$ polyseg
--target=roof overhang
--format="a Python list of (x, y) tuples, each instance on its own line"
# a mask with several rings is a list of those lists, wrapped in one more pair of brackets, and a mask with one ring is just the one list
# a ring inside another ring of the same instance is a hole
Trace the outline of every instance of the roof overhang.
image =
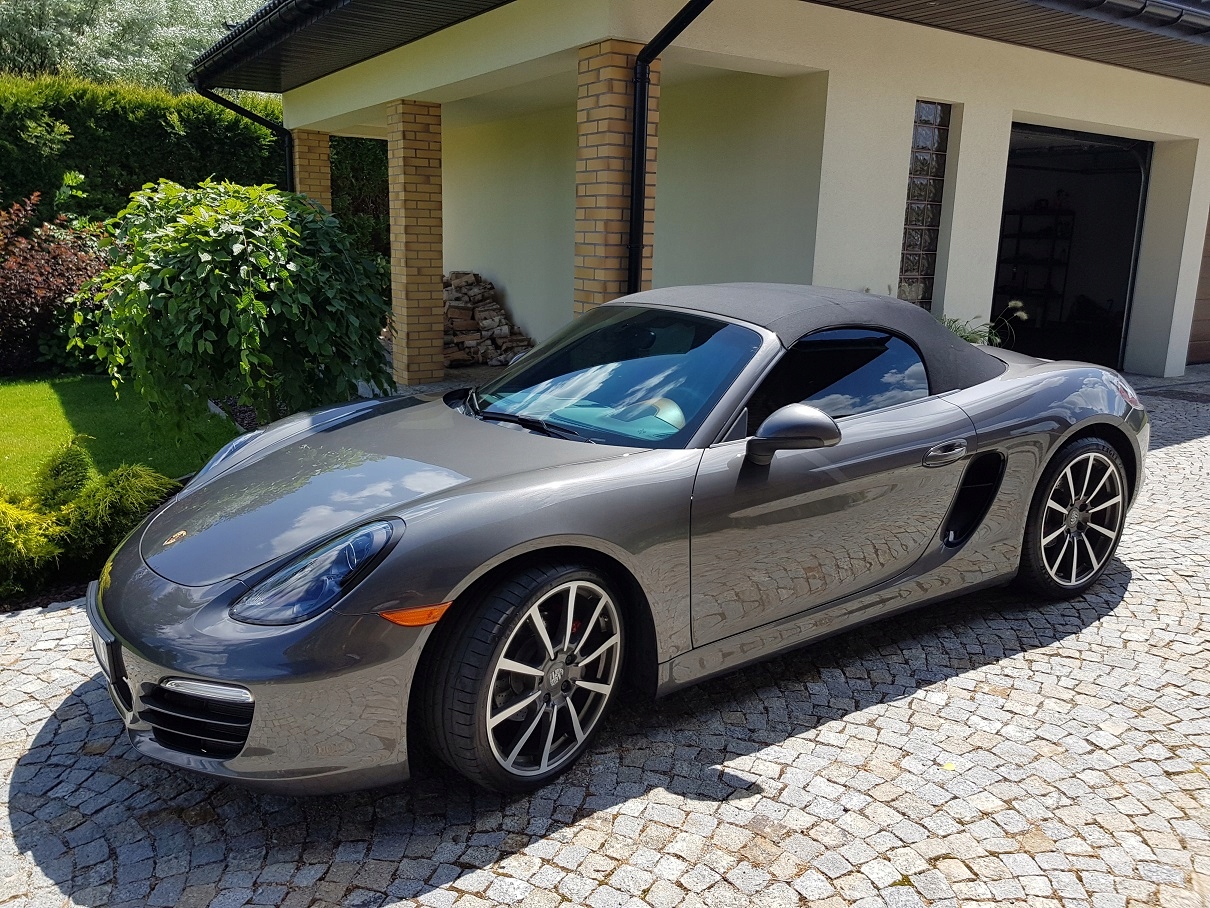
[(194, 61), (188, 77), (192, 83), (210, 88), (229, 88), (282, 93), (503, 6), (512, 0), (290, 0), (271, 0)]
[[(1203, 84), (1210, 84), (1210, 0), (804, 0), (1076, 57)], [(512, 2), (509, 0), (282, 0), (271, 0), (195, 61), (188, 78), (200, 86), (282, 92), (290, 90)]]

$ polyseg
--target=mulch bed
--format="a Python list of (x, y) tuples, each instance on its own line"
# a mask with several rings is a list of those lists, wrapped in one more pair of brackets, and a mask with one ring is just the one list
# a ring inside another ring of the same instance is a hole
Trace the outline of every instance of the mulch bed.
[(243, 431), (252, 431), (259, 428), (255, 409), (253, 407), (239, 404), (235, 397), (219, 399), (216, 403)]

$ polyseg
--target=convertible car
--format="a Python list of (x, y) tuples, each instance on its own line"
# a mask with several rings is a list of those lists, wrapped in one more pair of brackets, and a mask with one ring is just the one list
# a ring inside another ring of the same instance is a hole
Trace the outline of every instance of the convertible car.
[(659, 695), (892, 613), (1015, 579), (1037, 597), (1075, 597), (1095, 583), (1112, 558), (1143, 475), (1149, 420), (1133, 390), (1111, 369), (971, 346), (913, 304), (816, 287), (739, 284), (662, 289), (625, 297), (579, 318), (483, 386), (432, 399), (370, 399), (298, 415), (237, 438), (122, 543), (88, 593), (94, 646), (115, 704), (138, 751), (181, 767), (282, 792), (319, 793), (373, 786), (408, 778), (409, 747), (424, 746), (473, 781), (498, 791), (535, 789), (566, 769), (584, 752), (623, 691)]

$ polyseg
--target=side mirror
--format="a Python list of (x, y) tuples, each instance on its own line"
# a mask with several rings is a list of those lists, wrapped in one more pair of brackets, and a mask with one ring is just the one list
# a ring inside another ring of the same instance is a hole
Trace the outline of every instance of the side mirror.
[(841, 431), (834, 419), (817, 408), (799, 403), (794, 403), (781, 408), (768, 417), (759, 428), (756, 435), (747, 442), (747, 457), (756, 465), (763, 466), (771, 463), (775, 451), (786, 449), (811, 449), (834, 446), (841, 440)]

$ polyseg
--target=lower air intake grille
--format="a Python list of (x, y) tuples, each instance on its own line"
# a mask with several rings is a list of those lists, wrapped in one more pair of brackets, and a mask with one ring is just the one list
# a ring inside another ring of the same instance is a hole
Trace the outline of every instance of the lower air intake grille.
[(140, 718), (152, 726), (154, 739), (164, 747), (195, 755), (224, 759), (236, 756), (246, 744), (255, 706), (250, 703), (231, 703), (166, 689), (157, 685), (142, 695)]

